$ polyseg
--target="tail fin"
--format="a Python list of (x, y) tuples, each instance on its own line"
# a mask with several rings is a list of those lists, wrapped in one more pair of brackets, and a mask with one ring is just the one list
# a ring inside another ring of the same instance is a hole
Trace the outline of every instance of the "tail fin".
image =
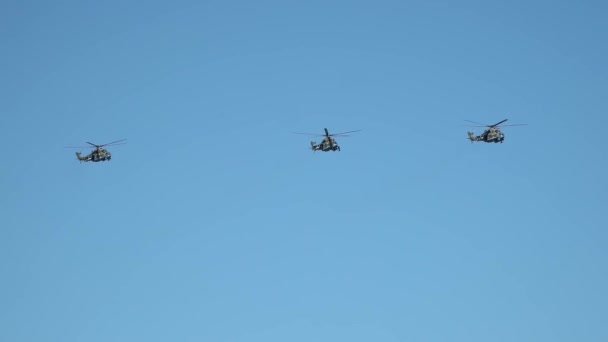
[(311, 141), (310, 143), (311, 145), (311, 149), (314, 151), (312, 152), (316, 151), (315, 147), (316, 143), (313, 141)]
[(86, 159), (87, 158), (81, 157), (81, 153), (80, 152), (76, 152), (76, 155), (79, 161), (82, 161)]

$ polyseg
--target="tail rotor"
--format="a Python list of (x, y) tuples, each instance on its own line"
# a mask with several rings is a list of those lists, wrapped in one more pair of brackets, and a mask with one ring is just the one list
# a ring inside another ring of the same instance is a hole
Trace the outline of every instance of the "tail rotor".
[(471, 142), (472, 144), (475, 140), (474, 132), (470, 131), (468, 133), (467, 131), (468, 137), (468, 138)]

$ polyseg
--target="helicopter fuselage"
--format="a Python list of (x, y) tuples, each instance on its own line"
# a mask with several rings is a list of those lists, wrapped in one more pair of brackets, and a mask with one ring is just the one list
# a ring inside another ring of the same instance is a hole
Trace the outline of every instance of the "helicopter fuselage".
[(76, 153), (78, 160), (82, 162), (93, 162), (110, 161), (111, 159), (111, 153), (104, 149), (98, 149), (85, 156), (81, 156), (81, 153), (77, 152)]
[(311, 147), (313, 151), (321, 151), (325, 152), (334, 151), (340, 151), (340, 147), (336, 142), (336, 141), (332, 139), (329, 141), (325, 138), (320, 144), (316, 144), (316, 142), (312, 141), (311, 142)]
[(470, 141), (480, 141), (488, 143), (503, 143), (505, 137), (504, 134), (500, 130), (496, 129), (485, 130), (481, 135), (477, 136), (474, 136), (472, 132), (468, 133)]
[(304, 133), (293, 132), (293, 133), (313, 136), (323, 136), (323, 140), (318, 144), (314, 141), (310, 142), (311, 149), (313, 152), (316, 151), (328, 152), (331, 151), (341, 151), (340, 147), (337, 143), (333, 137), (335, 136), (344, 137), (348, 137), (350, 133), (360, 132), (360, 130), (351, 131), (345, 132), (340, 133), (330, 134), (327, 128), (324, 128), (325, 133), (324, 135), (320, 134), (316, 134)]

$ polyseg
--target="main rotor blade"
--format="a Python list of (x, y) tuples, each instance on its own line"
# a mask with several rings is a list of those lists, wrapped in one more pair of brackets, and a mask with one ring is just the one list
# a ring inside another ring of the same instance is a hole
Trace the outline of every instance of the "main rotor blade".
[(477, 125), (482, 125), (479, 127), (487, 127), (487, 125), (477, 122), (469, 120), (464, 120), (464, 121), (476, 124)]
[(489, 125), (488, 127), (495, 127), (501, 124), (502, 123), (506, 122), (508, 119), (505, 119), (493, 125)]
[[(503, 127), (520, 126), (524, 126), (529, 124), (511, 124), (509, 125), (504, 125), (500, 126), (501, 128)], [(469, 127), (480, 127), (482, 128), (491, 127), (489, 128), (493, 127), (497, 127), (495, 126), (490, 126), (484, 125), (482, 126), (466, 126)]]
[(128, 139), (122, 139), (120, 140), (104, 144), (99, 146), (99, 147), (111, 145), (119, 142), (125, 141)]
[(97, 145), (89, 142), (85, 142), (91, 145), (96, 147), (100, 147), (100, 145)]
[(310, 136), (326, 136), (323, 134), (316, 134), (306, 133), (294, 132), (290, 132), (293, 134), (307, 135)]
[(350, 131), (338, 133), (330, 134), (330, 136), (333, 136), (345, 134), (359, 132), (363, 130), (353, 130), (355, 131)]
[(64, 146), (64, 148), (79, 148), (77, 149), (91, 148), (88, 146)]

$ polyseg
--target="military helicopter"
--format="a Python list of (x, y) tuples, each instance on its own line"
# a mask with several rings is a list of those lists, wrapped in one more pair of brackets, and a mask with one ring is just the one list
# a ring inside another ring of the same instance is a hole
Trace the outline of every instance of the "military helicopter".
[(322, 142), (318, 144), (314, 141), (310, 142), (312, 151), (321, 151), (325, 152), (332, 151), (340, 151), (340, 147), (337, 143), (333, 137), (335, 136), (340, 137), (346, 137), (350, 136), (345, 134), (362, 131), (360, 130), (350, 131), (341, 133), (329, 134), (328, 129), (324, 127), (325, 134), (318, 134), (300, 133), (294, 132), (294, 134), (300, 134), (312, 136), (321, 136), (325, 137)]
[[(128, 139), (123, 139), (116, 141), (100, 145), (94, 144), (86, 141), (86, 143), (95, 147), (95, 148), (89, 155), (82, 156), (80, 152), (76, 152), (77, 159), (82, 162), (92, 162), (111, 161), (111, 153), (103, 147), (106, 146), (115, 145), (122, 145), (127, 143), (122, 143)], [(81, 147), (67, 147), (70, 148), (83, 148)]]
[[(501, 131), (499, 125), (507, 121), (509, 119), (505, 119), (493, 125), (484, 125), (473, 121), (465, 120), (466, 121), (481, 126), (472, 126), (475, 127), (489, 127), (481, 135), (475, 136), (472, 131), (467, 132), (468, 138), (471, 142), (471, 143), (475, 142), (480, 141), (488, 143), (503, 143), (505, 135)], [(518, 126), (522, 126), (527, 124), (512, 124), (503, 126), (501, 127)]]

